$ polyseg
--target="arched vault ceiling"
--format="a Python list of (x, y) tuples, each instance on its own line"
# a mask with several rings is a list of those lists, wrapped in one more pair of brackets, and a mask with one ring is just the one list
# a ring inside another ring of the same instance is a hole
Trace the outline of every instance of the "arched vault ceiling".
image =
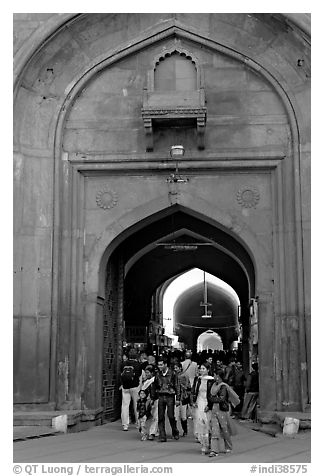
[(204, 312), (204, 308), (200, 305), (203, 300), (204, 294), (204, 290), (203, 283), (199, 283), (185, 290), (178, 298), (175, 303), (174, 310), (174, 320), (175, 324), (181, 324), (199, 326), (203, 324), (207, 328), (221, 326), (219, 327), (233, 326), (238, 324), (238, 302), (236, 298), (225, 289), (218, 285), (207, 282), (207, 295), (208, 303), (212, 305), (208, 308), (212, 313), (212, 317), (203, 321), (201, 317)]

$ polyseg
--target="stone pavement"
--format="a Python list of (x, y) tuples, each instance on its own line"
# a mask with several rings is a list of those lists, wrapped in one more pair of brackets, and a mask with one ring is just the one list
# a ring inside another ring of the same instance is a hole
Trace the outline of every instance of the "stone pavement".
[[(311, 431), (299, 432), (294, 439), (281, 436), (273, 437), (253, 430), (248, 422), (240, 422), (236, 421), (239, 433), (233, 439), (233, 453), (229, 455), (221, 455), (217, 458), (209, 458), (200, 454), (200, 446), (194, 440), (193, 436), (181, 438), (177, 441), (169, 439), (166, 443), (146, 441), (142, 442), (138, 431), (132, 424), (127, 432), (123, 432), (119, 421), (95, 427), (79, 433), (60, 434), (39, 438), (13, 442), (13, 462), (37, 463), (195, 463), (311, 463)], [(192, 435), (192, 427), (189, 434)]]

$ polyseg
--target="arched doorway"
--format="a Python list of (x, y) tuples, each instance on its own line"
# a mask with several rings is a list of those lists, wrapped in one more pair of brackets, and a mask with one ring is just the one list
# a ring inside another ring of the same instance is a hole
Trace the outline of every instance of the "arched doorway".
[(231, 347), (232, 342), (236, 340), (239, 334), (239, 324), (238, 320), (239, 312), (239, 299), (233, 288), (222, 280), (202, 270), (197, 269), (190, 273), (198, 272), (199, 280), (193, 283), (179, 295), (175, 303), (173, 312), (175, 324), (179, 338), (191, 349), (196, 349), (198, 336), (201, 332), (209, 330), (218, 332), (226, 349)]
[[(240, 306), (239, 298), (233, 289), (226, 283), (220, 279), (198, 268), (194, 268), (167, 282), (162, 290), (163, 296), (163, 323), (166, 330), (166, 334), (177, 334), (179, 342), (183, 343), (182, 347), (191, 347), (193, 344), (193, 350), (196, 350), (196, 344), (192, 339), (192, 330), (196, 328), (203, 332), (207, 330), (222, 332), (227, 347), (231, 346), (232, 340), (237, 338), (237, 334), (239, 327), (238, 321)], [(186, 340), (185, 331), (189, 331), (190, 338)], [(206, 308), (209, 317), (206, 316)]]
[[(243, 331), (243, 363), (248, 367), (250, 353), (249, 348), (250, 326), (249, 303), (254, 294), (255, 278), (254, 266), (250, 255), (240, 242), (210, 219), (179, 205), (175, 205), (152, 216), (128, 230), (125, 239), (121, 240), (110, 255), (106, 268), (105, 278), (106, 282), (104, 308), (103, 380), (103, 402), (105, 418), (118, 417), (119, 412), (118, 391), (118, 373), (124, 340), (127, 334), (127, 340), (135, 344), (137, 340), (149, 339), (148, 334), (153, 325), (163, 325), (160, 307), (156, 306), (158, 289), (168, 280), (195, 267), (203, 269), (226, 282), (236, 291), (241, 304), (241, 324)], [(196, 329), (190, 329), (190, 339), (196, 342), (200, 331)]]
[(197, 340), (197, 351), (199, 352), (205, 350), (209, 351), (210, 350), (214, 351), (223, 350), (223, 345), (221, 337), (215, 332), (211, 330), (207, 330), (201, 334), (200, 335)]

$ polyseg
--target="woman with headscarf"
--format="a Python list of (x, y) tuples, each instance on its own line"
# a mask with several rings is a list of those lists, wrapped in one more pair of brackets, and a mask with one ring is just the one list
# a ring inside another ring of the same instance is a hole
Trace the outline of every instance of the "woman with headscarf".
[(196, 441), (201, 443), (201, 454), (208, 454), (209, 440), (209, 427), (210, 413), (207, 404), (207, 384), (209, 381), (213, 381), (213, 377), (209, 375), (210, 366), (207, 362), (199, 366), (199, 376), (195, 377), (192, 388), (192, 405), (194, 409), (194, 432), (196, 437)]
[(234, 424), (230, 416), (229, 409), (230, 411), (230, 401), (232, 389), (223, 380), (224, 376), (224, 372), (220, 371), (214, 377), (214, 381), (208, 384), (207, 391), (207, 398), (208, 404), (206, 410), (211, 410), (210, 425), (210, 451), (209, 456), (212, 457), (218, 456), (220, 449), (220, 440), (224, 440), (225, 453), (230, 453), (232, 450), (232, 443), (231, 436), (235, 434)]

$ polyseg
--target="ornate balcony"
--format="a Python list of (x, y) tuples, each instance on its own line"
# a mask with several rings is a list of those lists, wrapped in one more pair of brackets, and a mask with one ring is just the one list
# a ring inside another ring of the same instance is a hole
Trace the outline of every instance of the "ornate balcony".
[(154, 91), (150, 92), (144, 88), (142, 114), (146, 140), (146, 151), (153, 151), (154, 147), (153, 140), (153, 128), (158, 128), (162, 126), (177, 126), (195, 124), (197, 128), (197, 147), (201, 150), (205, 148), (204, 138), (207, 115), (207, 109), (205, 105), (205, 96), (204, 87), (198, 90), (190, 91)]

